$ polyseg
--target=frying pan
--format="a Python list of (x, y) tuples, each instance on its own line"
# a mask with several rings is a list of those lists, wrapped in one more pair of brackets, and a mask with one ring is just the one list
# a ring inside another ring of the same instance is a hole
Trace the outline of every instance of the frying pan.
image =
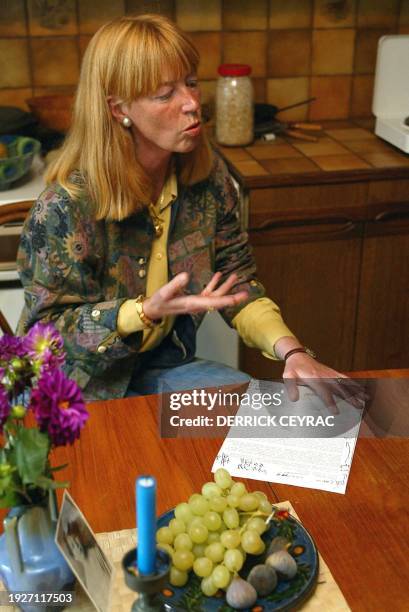
[(261, 103), (259, 104), (255, 104), (254, 111), (254, 133), (256, 138), (261, 136), (266, 133), (274, 131), (274, 127), (277, 128), (278, 121), (275, 116), (280, 112), (306, 104), (308, 104), (316, 99), (315, 97), (311, 97), (311, 98), (280, 108), (275, 105)]

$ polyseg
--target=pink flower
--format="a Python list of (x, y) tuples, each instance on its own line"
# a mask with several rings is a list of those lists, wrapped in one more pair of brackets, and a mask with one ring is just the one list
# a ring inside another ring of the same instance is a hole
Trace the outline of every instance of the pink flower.
[(46, 323), (37, 322), (28, 332), (24, 340), (24, 347), (29, 357), (38, 362), (42, 370), (61, 366), (64, 362), (65, 356), (63, 349), (63, 339), (52, 323)]
[(25, 353), (25, 347), (23, 339), (20, 337), (7, 335), (3, 335), (0, 339), (0, 361), (5, 363), (6, 365), (13, 359), (17, 357), (23, 357)]
[(75, 382), (67, 378), (61, 370), (44, 370), (39, 380), (37, 386), (32, 392), (30, 406), (42, 431), (47, 431), (53, 445), (60, 446), (73, 443), (78, 437), (89, 416), (79, 387)]

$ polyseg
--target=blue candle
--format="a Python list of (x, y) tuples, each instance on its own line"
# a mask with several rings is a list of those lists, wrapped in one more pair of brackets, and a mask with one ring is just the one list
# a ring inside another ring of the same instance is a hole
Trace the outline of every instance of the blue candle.
[(156, 570), (156, 479), (151, 476), (142, 476), (137, 479), (136, 484), (137, 527), (138, 531), (137, 562), (138, 570), (140, 574), (154, 574)]

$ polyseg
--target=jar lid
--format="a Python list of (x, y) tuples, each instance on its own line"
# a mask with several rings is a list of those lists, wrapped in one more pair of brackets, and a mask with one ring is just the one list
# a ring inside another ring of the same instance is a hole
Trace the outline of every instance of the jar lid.
[(248, 76), (251, 72), (251, 66), (244, 64), (231, 64), (225, 63), (227, 64), (221, 64), (218, 68), (218, 73), (222, 76)]

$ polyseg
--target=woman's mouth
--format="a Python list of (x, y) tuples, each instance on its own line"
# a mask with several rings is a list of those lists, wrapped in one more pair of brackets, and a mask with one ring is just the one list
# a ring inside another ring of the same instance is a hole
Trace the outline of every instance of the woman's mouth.
[(201, 123), (198, 121), (197, 121), (184, 130), (184, 133), (193, 136), (195, 136), (199, 134), (201, 130)]

